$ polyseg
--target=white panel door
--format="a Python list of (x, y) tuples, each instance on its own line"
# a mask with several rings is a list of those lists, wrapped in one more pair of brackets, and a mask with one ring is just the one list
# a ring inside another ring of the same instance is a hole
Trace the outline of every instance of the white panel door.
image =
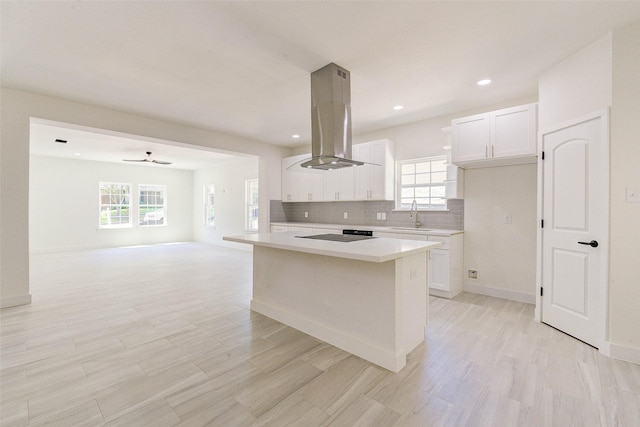
[(586, 121), (543, 135), (543, 212), (544, 226), (542, 230), (542, 321), (598, 348), (604, 336), (604, 311), (603, 290), (606, 285), (606, 274), (608, 203), (608, 137), (605, 129), (606, 115)]

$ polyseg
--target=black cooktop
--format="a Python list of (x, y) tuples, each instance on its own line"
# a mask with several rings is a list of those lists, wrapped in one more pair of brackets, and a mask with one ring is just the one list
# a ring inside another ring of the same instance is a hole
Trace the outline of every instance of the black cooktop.
[(332, 241), (341, 242), (348, 242), (364, 240), (370, 239), (374, 239), (376, 237), (360, 235), (352, 234), (319, 234), (321, 235), (301, 236), (295, 236), (295, 237), (311, 239)]

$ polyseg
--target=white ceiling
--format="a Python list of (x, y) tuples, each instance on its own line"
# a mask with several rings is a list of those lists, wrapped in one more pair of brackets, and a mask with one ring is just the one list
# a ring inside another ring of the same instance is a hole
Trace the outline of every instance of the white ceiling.
[[(217, 162), (236, 157), (233, 155), (203, 148), (196, 150), (178, 142), (172, 141), (163, 141), (151, 138), (135, 137), (114, 132), (76, 126), (64, 125), (43, 120), (32, 119), (30, 127), (30, 148), (31, 154), (46, 156), (119, 163), (123, 164), (125, 159), (143, 159), (147, 157), (146, 152), (152, 152), (151, 159), (171, 162), (171, 165), (160, 165), (148, 162), (127, 163), (139, 166), (176, 169), (193, 170), (208, 168), (214, 166)], [(56, 140), (67, 141), (64, 143), (55, 142)]]
[[(425, 1), (276, 1), (54, 2), (1, 1), (0, 6), (1, 20), (1, 85), (233, 134), (278, 145), (292, 146), (310, 143), (310, 73), (333, 61), (351, 72), (352, 113), (354, 134), (536, 95), (539, 74), (569, 55), (614, 29), (640, 20), (640, 1), (547, 1), (543, 2)], [(493, 84), (479, 88), (475, 82), (482, 78), (492, 78)], [(405, 106), (400, 112), (392, 109), (397, 103)], [(298, 141), (291, 138), (293, 133), (302, 135)]]

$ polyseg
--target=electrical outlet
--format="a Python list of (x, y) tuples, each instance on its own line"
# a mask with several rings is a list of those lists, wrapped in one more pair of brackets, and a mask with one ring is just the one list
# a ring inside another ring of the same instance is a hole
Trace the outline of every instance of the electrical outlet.
[(504, 223), (507, 224), (511, 224), (512, 222), (512, 218), (511, 214), (505, 214), (504, 219)]
[(382, 218), (382, 214), (378, 212), (377, 215), (377, 220), (381, 220)]
[(382, 220), (386, 220), (386, 213), (384, 212), (382, 213), (381, 214), (381, 218)]
[(468, 278), (473, 279), (478, 279), (478, 274), (477, 270), (470, 270), (472, 269), (468, 270)]
[(348, 219), (348, 212), (344, 212), (343, 217), (344, 219)]
[(305, 211), (304, 216), (306, 218), (308, 218), (308, 213), (309, 212)]

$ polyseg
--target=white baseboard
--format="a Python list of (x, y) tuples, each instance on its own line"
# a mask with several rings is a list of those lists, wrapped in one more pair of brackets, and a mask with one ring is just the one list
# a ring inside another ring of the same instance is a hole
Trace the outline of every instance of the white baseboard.
[(528, 294), (520, 292), (505, 290), (470, 284), (465, 282), (463, 285), (463, 290), (467, 292), (489, 296), (531, 304), (536, 304), (536, 298), (534, 294)]
[(393, 351), (383, 349), (366, 342), (359, 338), (334, 329), (297, 313), (252, 299), (251, 302), (251, 310), (262, 314), (294, 328), (355, 355), (361, 357), (393, 372), (398, 372), (406, 363), (406, 354), (395, 355)]
[(640, 364), (640, 348), (629, 347), (609, 342), (605, 342), (605, 343), (601, 345), (599, 349), (601, 353), (613, 358), (630, 362)]
[(32, 300), (31, 294), (24, 295), (11, 297), (9, 297), (0, 299), (0, 308), (6, 308), (10, 307), (23, 305), (30, 304)]

